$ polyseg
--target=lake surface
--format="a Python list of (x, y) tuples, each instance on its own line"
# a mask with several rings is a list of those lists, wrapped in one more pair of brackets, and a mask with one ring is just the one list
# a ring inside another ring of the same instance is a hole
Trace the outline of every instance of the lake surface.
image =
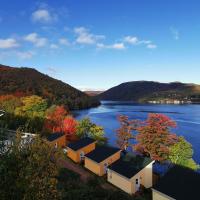
[(177, 122), (177, 128), (172, 130), (175, 134), (184, 136), (193, 146), (194, 152), (194, 159), (200, 164), (200, 105), (166, 105), (138, 104), (130, 102), (120, 102), (106, 101), (102, 101), (102, 105), (98, 107), (85, 110), (77, 111), (74, 113), (77, 119), (81, 119), (85, 117), (89, 117), (93, 122), (104, 127), (106, 133), (106, 137), (109, 139), (109, 143), (116, 146), (116, 129), (119, 128), (119, 124), (117, 120), (117, 115), (127, 115), (131, 119), (135, 119), (146, 120), (148, 113), (162, 113), (168, 116)]

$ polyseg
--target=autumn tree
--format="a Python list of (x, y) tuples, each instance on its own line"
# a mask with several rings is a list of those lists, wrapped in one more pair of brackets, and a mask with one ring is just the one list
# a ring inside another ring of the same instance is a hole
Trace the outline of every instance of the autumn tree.
[(91, 128), (93, 125), (93, 124), (89, 118), (85, 118), (81, 119), (79, 122), (78, 120), (77, 129), (76, 135), (80, 138), (88, 136), (88, 132), (89, 133)]
[(138, 134), (137, 133), (136, 138), (137, 144), (133, 146), (135, 150), (141, 153), (151, 157), (153, 159), (159, 161), (163, 161), (168, 159), (169, 154), (170, 150), (169, 147), (177, 142), (177, 136), (174, 134), (170, 132), (170, 129), (176, 127), (176, 123), (168, 117), (162, 114), (149, 114), (148, 118), (143, 124), (143, 125), (137, 128)]
[(195, 162), (192, 157), (193, 156), (193, 152), (192, 145), (183, 138), (185, 137), (179, 137), (178, 140), (178, 142), (171, 146), (169, 150), (169, 160), (173, 163), (182, 166), (190, 168), (194, 170), (197, 170), (199, 167)]
[(64, 118), (63, 123), (62, 131), (66, 136), (68, 138), (72, 138), (72, 136), (74, 136), (76, 132), (77, 122), (72, 116), (68, 116)]
[[(52, 152), (50, 146), (38, 137), (33, 140), (29, 143), (23, 143), (20, 133), (18, 133), (17, 136), (12, 145), (7, 152), (1, 155), (0, 170), (0, 199), (14, 199), (18, 200), (25, 199), (41, 199), (45, 200), (50, 199), (58, 199), (59, 195), (57, 188), (57, 181), (56, 177), (58, 174), (58, 168), (56, 164), (51, 161)], [(55, 159), (61, 155), (54, 154)]]
[(30, 118), (38, 117), (43, 118), (44, 118), (45, 112), (47, 108), (47, 101), (41, 97), (35, 95), (31, 96), (24, 97), (20, 100), (22, 101), (22, 106), (16, 108), (15, 110), (15, 114), (17, 115), (26, 116)]
[(129, 120), (128, 116), (119, 115), (118, 120), (120, 124), (120, 128), (118, 129), (117, 130), (117, 144), (122, 150), (126, 150), (129, 146), (131, 146), (130, 140), (135, 138), (135, 136), (133, 132), (136, 131), (138, 126), (139, 126), (140, 122), (139, 120)]
[(51, 106), (47, 111), (46, 114), (46, 118), (44, 124), (44, 130), (51, 133), (54, 132), (62, 132), (63, 128), (63, 121), (66, 116), (68, 113), (64, 107), (65, 106), (56, 106), (55, 105)]
[(76, 129), (76, 135), (80, 138), (86, 137), (90, 137), (96, 140), (99, 144), (103, 144), (107, 142), (107, 138), (105, 137), (105, 133), (103, 127), (101, 126), (99, 126), (91, 122), (92, 121), (88, 118), (85, 118), (79, 121), (78, 122)]
[(1, 95), (0, 98), (0, 109), (4, 110), (8, 113), (14, 113), (14, 112), (16, 108), (21, 106), (22, 104), (22, 102), (20, 98), (13, 95)]

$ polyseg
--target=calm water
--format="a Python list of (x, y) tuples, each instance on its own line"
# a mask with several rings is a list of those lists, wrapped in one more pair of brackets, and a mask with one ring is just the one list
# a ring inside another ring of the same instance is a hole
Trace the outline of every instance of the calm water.
[(162, 113), (170, 117), (177, 122), (177, 128), (173, 130), (177, 135), (181, 135), (185, 137), (193, 146), (194, 152), (194, 159), (200, 164), (200, 105), (161, 105), (141, 104), (137, 104), (129, 102), (122, 102), (102, 101), (102, 105), (96, 108), (89, 109), (76, 112), (75, 111), (75, 115), (77, 119), (81, 119), (85, 117), (89, 117), (93, 122), (104, 127), (106, 134), (110, 144), (116, 145), (116, 129), (120, 126), (117, 120), (117, 116), (121, 114), (126, 115), (130, 117), (130, 119), (137, 119), (146, 120), (148, 113)]

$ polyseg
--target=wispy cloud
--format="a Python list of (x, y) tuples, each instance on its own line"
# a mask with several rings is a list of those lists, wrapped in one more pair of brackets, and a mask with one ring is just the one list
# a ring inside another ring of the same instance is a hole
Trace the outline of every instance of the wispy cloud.
[(36, 46), (37, 47), (44, 47), (47, 43), (48, 42), (47, 38), (41, 37), (36, 33), (31, 33), (27, 35), (24, 37), (24, 40), (30, 42)]
[(137, 37), (133, 36), (127, 36), (125, 37), (124, 38), (124, 42), (126, 42), (130, 44), (134, 44), (132, 45), (138, 44), (139, 41)]
[(51, 13), (50, 10), (43, 8), (41, 8), (33, 12), (31, 17), (34, 23), (35, 22), (46, 23), (50, 23), (56, 21), (57, 19), (57, 15), (55, 13)]
[(73, 29), (75, 30), (74, 31), (77, 36), (76, 41), (76, 43), (89, 45), (94, 44), (95, 44), (100, 40), (105, 38), (105, 36), (103, 35), (97, 35), (90, 33), (90, 31), (84, 27), (77, 27)]
[(35, 54), (35, 52), (31, 51), (27, 51), (21, 52), (23, 51), (19, 51), (15, 53), (17, 54), (16, 55), (21, 59), (24, 60), (31, 59)]
[(157, 45), (153, 44), (148, 44), (146, 47), (149, 49), (156, 49), (157, 47)]
[(56, 44), (51, 44), (50, 47), (52, 49), (58, 49), (60, 47)]
[(58, 73), (58, 71), (56, 67), (51, 66), (46, 68), (47, 72), (47, 74), (48, 74), (53, 77), (57, 77), (56, 76)]
[(69, 39), (64, 38), (60, 38), (59, 41), (60, 44), (65, 46), (69, 46), (70, 44), (71, 43), (67, 40)]
[(19, 47), (19, 43), (15, 40), (17, 39), (12, 38), (8, 38), (6, 39), (0, 39), (0, 49), (7, 49)]
[(176, 28), (172, 27), (170, 27), (170, 30), (173, 36), (173, 37), (175, 40), (179, 40), (180, 36), (179, 32)]
[(150, 49), (154, 49), (157, 48), (157, 44), (156, 46), (151, 40), (140, 40), (138, 37), (134, 36), (125, 36), (123, 39), (124, 42), (131, 45), (144, 45), (148, 48)]
[(124, 50), (126, 48), (124, 44), (125, 43), (115, 43), (111, 45), (106, 45), (102, 43), (97, 43), (97, 48), (100, 49), (109, 49)]

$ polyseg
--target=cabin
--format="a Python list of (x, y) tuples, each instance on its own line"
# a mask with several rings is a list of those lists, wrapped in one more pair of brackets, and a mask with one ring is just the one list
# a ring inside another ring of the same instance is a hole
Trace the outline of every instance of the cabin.
[(109, 182), (127, 193), (131, 194), (135, 194), (138, 191), (143, 187), (148, 188), (152, 187), (153, 182), (152, 177), (153, 175), (152, 170), (152, 166), (154, 162), (149, 158), (140, 156), (138, 155), (128, 154), (124, 156), (123, 156), (118, 160), (108, 167), (107, 180)]
[(53, 147), (58, 148), (56, 147), (61, 147), (61, 148), (66, 146), (66, 139), (65, 134), (61, 133), (54, 133), (50, 134), (47, 138), (47, 142)]
[(67, 149), (67, 156), (74, 161), (74, 162), (79, 163), (84, 160), (85, 156), (85, 154), (87, 154), (95, 149), (96, 145), (96, 141), (94, 139), (87, 137), (86, 137), (79, 140), (68, 144)]
[(118, 148), (107, 146), (97, 146), (95, 150), (85, 155), (85, 168), (86, 168), (94, 173), (99, 176), (104, 176), (102, 175), (106, 174), (108, 166), (120, 158), (120, 156), (121, 150)]
[(176, 165), (169, 170), (158, 182), (154, 187), (153, 185), (152, 192), (153, 200), (195, 200), (200, 198), (199, 195), (200, 177), (200, 173), (198, 173), (190, 169), (179, 166)]

